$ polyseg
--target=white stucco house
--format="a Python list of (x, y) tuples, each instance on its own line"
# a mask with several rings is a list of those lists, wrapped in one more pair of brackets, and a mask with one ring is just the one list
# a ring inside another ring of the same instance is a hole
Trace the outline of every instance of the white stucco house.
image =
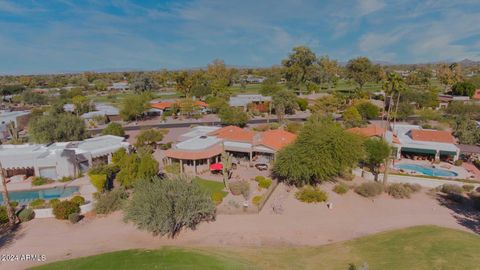
[(73, 177), (84, 172), (96, 162), (110, 163), (112, 154), (121, 148), (129, 149), (130, 144), (122, 137), (106, 135), (80, 141), (70, 142), (62, 142), (47, 144), (0, 145), (0, 162), (8, 178), (17, 175), (32, 176), (39, 176), (54, 179), (59, 179), (63, 177)]

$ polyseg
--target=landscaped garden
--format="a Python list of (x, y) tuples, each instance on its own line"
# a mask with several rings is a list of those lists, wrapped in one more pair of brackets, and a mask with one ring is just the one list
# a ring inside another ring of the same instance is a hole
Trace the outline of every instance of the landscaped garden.
[(480, 239), (477, 235), (460, 231), (433, 226), (421, 226), (376, 234), (345, 242), (316, 247), (293, 247), (277, 248), (272, 247), (250, 248), (241, 248), (229, 247), (206, 249), (163, 248), (158, 250), (132, 250), (109, 253), (88, 257), (59, 262), (35, 268), (36, 269), (253, 269), (358, 269), (367, 265), (369, 269), (476, 269), (480, 263), (480, 257), (475, 255), (480, 248)]

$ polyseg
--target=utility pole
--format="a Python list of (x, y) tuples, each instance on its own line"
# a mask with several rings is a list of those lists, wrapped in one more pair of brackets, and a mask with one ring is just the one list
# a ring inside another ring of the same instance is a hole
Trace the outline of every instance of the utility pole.
[(16, 217), (15, 212), (13, 208), (10, 204), (9, 194), (8, 193), (6, 179), (1, 162), (0, 165), (0, 179), (2, 183), (3, 187), (2, 193), (3, 197), (3, 202), (5, 205), (9, 221), (9, 226), (12, 227), (14, 226), (16, 221)]

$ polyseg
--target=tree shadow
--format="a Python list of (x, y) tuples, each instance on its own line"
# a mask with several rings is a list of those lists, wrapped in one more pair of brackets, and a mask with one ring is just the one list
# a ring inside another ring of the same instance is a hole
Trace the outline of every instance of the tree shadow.
[(460, 195), (450, 194), (440, 194), (440, 193), (435, 196), (441, 205), (447, 207), (455, 212), (453, 215), (457, 222), (459, 224), (480, 235), (480, 210), (474, 209), (474, 202), (472, 197)]
[(19, 238), (24, 234), (20, 232), (21, 225), (20, 223), (16, 223), (13, 227), (10, 227), (5, 224), (0, 226), (0, 249), (3, 249), (9, 247), (15, 240)]

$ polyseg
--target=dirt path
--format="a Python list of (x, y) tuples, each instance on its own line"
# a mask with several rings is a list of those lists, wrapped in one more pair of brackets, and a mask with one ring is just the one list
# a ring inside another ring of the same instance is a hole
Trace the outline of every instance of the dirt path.
[[(137, 248), (155, 248), (165, 245), (196, 246), (217, 246), (221, 245), (244, 246), (283, 245), (321, 245), (333, 242), (342, 241), (373, 233), (410, 226), (432, 224), (452, 228), (468, 230), (457, 223), (452, 211), (445, 207), (440, 206), (436, 200), (423, 192), (405, 200), (396, 200), (384, 195), (374, 200), (362, 198), (351, 191), (342, 196), (329, 192), (330, 200), (333, 204), (333, 209), (329, 209), (323, 204), (305, 204), (297, 201), (292, 191), (288, 193), (284, 186), (280, 185), (261, 213), (257, 215), (220, 215), (215, 222), (200, 224), (196, 230), (183, 232), (177, 239), (169, 239), (162, 237), (154, 237), (147, 233), (137, 230), (133, 225), (124, 223), (120, 212), (104, 217), (87, 220), (75, 225), (51, 219), (38, 219), (24, 224), (17, 232), (14, 239), (1, 248), (1, 254), (45, 254), (49, 262), (117, 250)], [(32, 262), (0, 264), (0, 269), (21, 269), (28, 265), (36, 265)], [(270, 206), (274, 204), (282, 204), (283, 214), (274, 214)]]

